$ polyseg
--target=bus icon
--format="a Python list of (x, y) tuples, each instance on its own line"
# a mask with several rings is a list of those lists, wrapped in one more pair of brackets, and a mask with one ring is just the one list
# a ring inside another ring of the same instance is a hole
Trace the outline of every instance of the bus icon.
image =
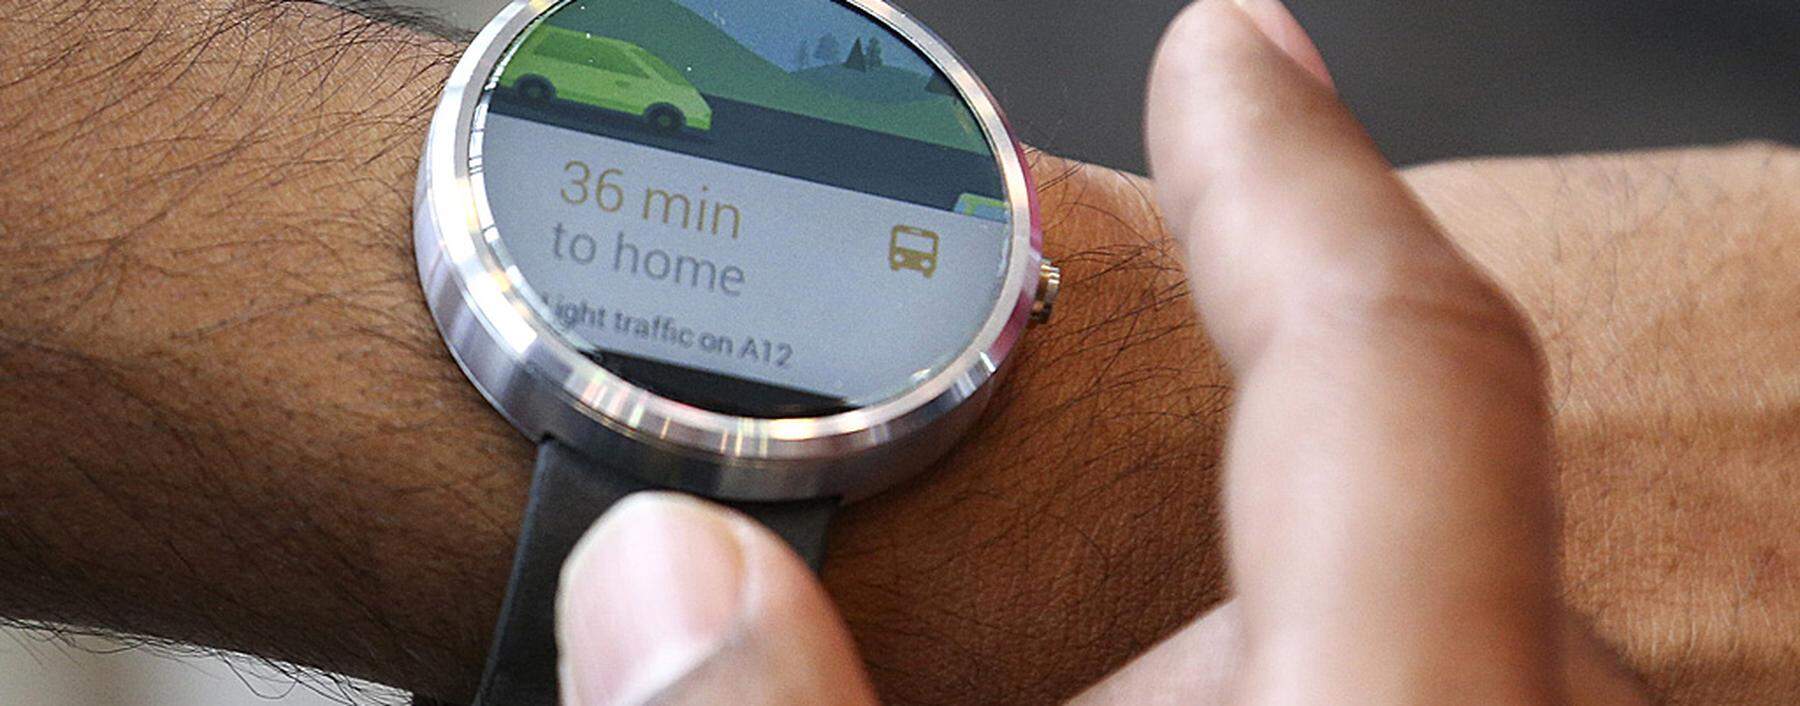
[(913, 269), (921, 273), (927, 278), (931, 278), (937, 268), (939, 245), (939, 235), (933, 231), (909, 226), (900, 225), (895, 227), (891, 232), (889, 262), (891, 270)]

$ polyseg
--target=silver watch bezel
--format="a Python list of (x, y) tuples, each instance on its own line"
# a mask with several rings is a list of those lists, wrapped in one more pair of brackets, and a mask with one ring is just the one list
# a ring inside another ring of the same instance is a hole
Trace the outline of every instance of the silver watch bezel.
[(946, 450), (975, 419), (1030, 320), (1042, 258), (1036, 196), (1020, 146), (989, 92), (944, 42), (908, 15), (881, 0), (835, 0), (862, 11), (903, 37), (950, 79), (974, 113), (994, 150), (1012, 211), (1012, 231), (1005, 280), (993, 311), (970, 345), (938, 374), (907, 392), (871, 406), (827, 417), (761, 420), (712, 412), (654, 395), (616, 377), (572, 347), (521, 293), (519, 271), (504, 266), (489, 243), (500, 238), (475, 190), (471, 158), (480, 148), (471, 138), (484, 90), (515, 39), (562, 0), (514, 0), (479, 33), (451, 74), (430, 125), (415, 196), (415, 251), (428, 304), (454, 357), (482, 394), (517, 428), (535, 441), (552, 436), (659, 484), (730, 500), (780, 500), (830, 496), (863, 497), (914, 473)]

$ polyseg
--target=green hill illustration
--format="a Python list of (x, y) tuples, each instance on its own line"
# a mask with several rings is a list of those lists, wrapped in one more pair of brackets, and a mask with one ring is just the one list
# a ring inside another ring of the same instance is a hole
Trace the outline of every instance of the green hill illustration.
[(678, 69), (700, 93), (981, 154), (992, 153), (972, 115), (959, 99), (926, 89), (932, 78), (887, 65), (858, 68), (830, 65), (791, 73), (763, 58), (701, 16), (671, 0), (591, 0), (578, 6), (569, 6), (547, 21), (557, 26), (623, 40), (642, 47)]
[(945, 98), (942, 94), (931, 93), (927, 88), (931, 81), (929, 77), (899, 68), (882, 66), (860, 70), (848, 68), (842, 65), (828, 65), (798, 71), (790, 75), (835, 94), (866, 102), (887, 104), (937, 100)]

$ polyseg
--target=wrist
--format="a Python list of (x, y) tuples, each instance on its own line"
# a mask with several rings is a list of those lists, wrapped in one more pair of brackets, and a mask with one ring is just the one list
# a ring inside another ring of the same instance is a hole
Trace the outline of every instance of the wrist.
[[(287, 4), (221, 11), (209, 4), (150, 3), (144, 17), (89, 20), (98, 34), (134, 27), (187, 27), (175, 37), (144, 35), (145, 53), (100, 79), (90, 77), (136, 46), (9, 36), (44, 60), (73, 49), (76, 58), (0, 89), (0, 102), (30, 106), (33, 129), (5, 132), (9, 154), (50, 155), (0, 179), (8, 231), (34, 234), (8, 266), (0, 318), (6, 341), (0, 415), (17, 422), (0, 431), (0, 537), (0, 565), (26, 570), (0, 572), (0, 613), (139, 632), (244, 650), (447, 696), (472, 692), (498, 605), (527, 488), (531, 446), (486, 405), (448, 358), (424, 308), (410, 252), (410, 200), (418, 145), (454, 46), (322, 7)], [(1070, 288), (1055, 325), (1034, 332), (982, 428), (931, 474), (852, 511), (827, 574), (879, 662), (913, 666), (944, 657), (957, 636), (989, 629), (958, 616), (982, 615), (1057, 642), (1084, 624), (1112, 623), (1110, 640), (1151, 641), (1167, 626), (1160, 613), (1122, 620), (1106, 614), (1136, 602), (1129, 577), (1176, 570), (1218, 575), (1212, 528), (1209, 473), (1224, 396), (1218, 369), (1192, 321), (1180, 275), (1137, 179), (1043, 157), (1036, 161), (1051, 254), (1067, 266)], [(1057, 586), (1026, 602), (1001, 587), (1042, 577), (1031, 562), (1063, 561), (1091, 599), (1053, 630), (1040, 623)], [(1035, 668), (1007, 649), (981, 659), (1021, 681)], [(940, 679), (905, 668), (887, 687), (932, 694)], [(1094, 650), (1068, 671), (1077, 680), (1110, 666), (1111, 651)], [(84, 77), (122, 96), (49, 90)], [(81, 105), (48, 105), (50, 95), (72, 95)], [(1131, 527), (1113, 519), (1133, 504)]]

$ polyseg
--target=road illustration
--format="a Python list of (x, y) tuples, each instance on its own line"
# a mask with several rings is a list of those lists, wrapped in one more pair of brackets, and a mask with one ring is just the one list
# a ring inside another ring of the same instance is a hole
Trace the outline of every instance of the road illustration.
[(992, 156), (901, 137), (709, 95), (703, 97), (712, 110), (710, 130), (663, 131), (640, 117), (558, 98), (530, 98), (518, 90), (496, 87), (490, 101), (490, 111), (543, 124), (631, 142), (767, 172), (952, 212), (967, 195), (1002, 201), (1005, 193)]

